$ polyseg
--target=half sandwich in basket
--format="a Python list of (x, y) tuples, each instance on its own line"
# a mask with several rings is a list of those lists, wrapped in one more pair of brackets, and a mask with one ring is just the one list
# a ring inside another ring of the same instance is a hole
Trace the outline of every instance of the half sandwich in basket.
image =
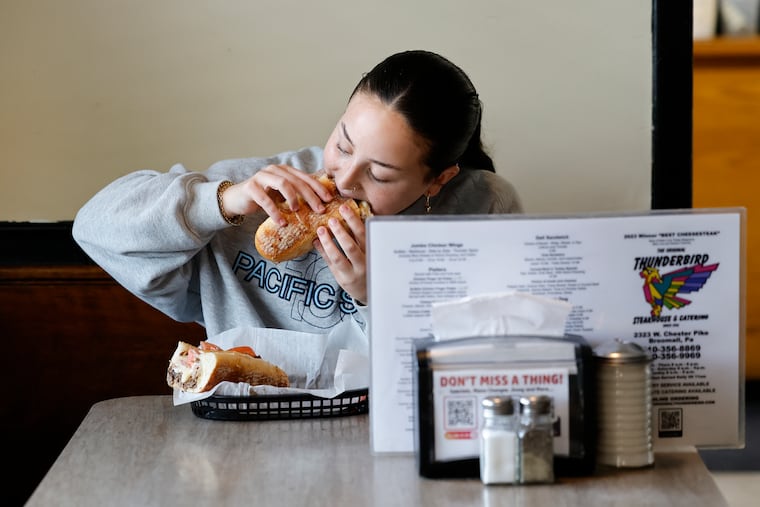
[(167, 385), (191, 393), (200, 393), (210, 390), (222, 381), (243, 382), (253, 385), (269, 385), (279, 387), (289, 387), (290, 383), (287, 374), (279, 367), (263, 359), (255, 353), (250, 346), (236, 347), (226, 350), (206, 341), (201, 341), (199, 347), (180, 341), (170, 360), (167, 372)]

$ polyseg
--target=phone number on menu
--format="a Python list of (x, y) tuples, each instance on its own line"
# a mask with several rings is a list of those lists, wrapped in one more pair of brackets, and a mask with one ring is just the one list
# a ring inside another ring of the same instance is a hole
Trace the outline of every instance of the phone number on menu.
[(659, 359), (696, 359), (701, 358), (701, 346), (694, 344), (692, 345), (679, 345), (649, 346), (647, 348), (650, 353), (652, 360)]

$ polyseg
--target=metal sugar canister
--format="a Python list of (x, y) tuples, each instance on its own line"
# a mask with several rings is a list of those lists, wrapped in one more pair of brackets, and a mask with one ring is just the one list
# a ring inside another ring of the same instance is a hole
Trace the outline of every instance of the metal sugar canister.
[(600, 345), (594, 350), (597, 384), (597, 422), (598, 426), (597, 459), (598, 464), (620, 467), (641, 467), (653, 464), (654, 458), (652, 437), (651, 378), (651, 359), (642, 347), (634, 343), (617, 339)]

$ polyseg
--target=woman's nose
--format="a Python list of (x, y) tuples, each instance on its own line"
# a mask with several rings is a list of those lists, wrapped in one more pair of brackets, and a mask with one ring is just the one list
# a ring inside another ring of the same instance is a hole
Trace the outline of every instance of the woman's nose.
[(359, 167), (352, 165), (354, 166), (343, 167), (336, 171), (334, 174), (335, 183), (339, 190), (346, 191), (356, 191), (360, 185), (360, 178), (361, 172)]

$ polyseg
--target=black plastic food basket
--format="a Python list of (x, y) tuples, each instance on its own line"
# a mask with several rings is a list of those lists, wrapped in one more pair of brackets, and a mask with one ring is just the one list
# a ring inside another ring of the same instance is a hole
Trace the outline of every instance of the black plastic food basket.
[(346, 391), (332, 398), (323, 398), (308, 394), (268, 395), (259, 395), (243, 397), (229, 396), (211, 396), (202, 400), (191, 402), (192, 411), (196, 416), (207, 419), (220, 420), (263, 420), (286, 419), (319, 418), (345, 416), (363, 414), (368, 412), (368, 389)]

